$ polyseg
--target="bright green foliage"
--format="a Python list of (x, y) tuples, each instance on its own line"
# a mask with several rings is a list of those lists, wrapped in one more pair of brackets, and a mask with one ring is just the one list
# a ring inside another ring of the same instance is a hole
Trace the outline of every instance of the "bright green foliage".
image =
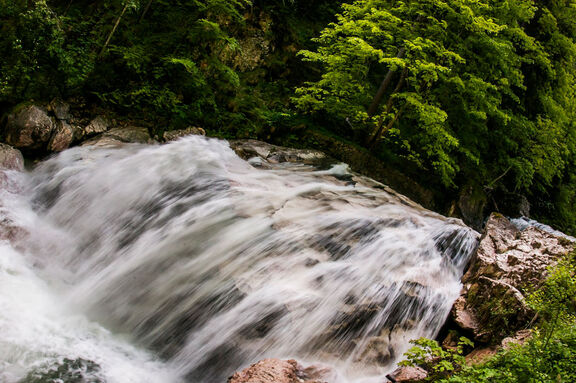
[(474, 345), (470, 340), (464, 337), (460, 337), (459, 341), (456, 348), (446, 350), (441, 347), (436, 341), (424, 338), (411, 341), (415, 346), (405, 353), (406, 359), (398, 364), (402, 366), (419, 366), (425, 369), (428, 373), (427, 381), (436, 381), (450, 376), (456, 372), (461, 370), (465, 363), (465, 359), (463, 355), (465, 347), (472, 348)]
[[(319, 45), (318, 50), (301, 52), (303, 59), (318, 64), (322, 69), (321, 79), (297, 89), (296, 105), (302, 110), (312, 113), (323, 111), (347, 121), (352, 130), (348, 135), (362, 142), (377, 133), (373, 140), (384, 140), (378, 150), (391, 151), (412, 161), (425, 169), (434, 169), (444, 185), (454, 186), (459, 178), (493, 187), (491, 180), (499, 180), (507, 189), (520, 191), (547, 190), (568, 171), (574, 152), (574, 75), (575, 34), (573, 23), (576, 9), (567, 0), (552, 3), (518, 0), (431, 0), (419, 1), (359, 0), (344, 6), (337, 22), (328, 26), (316, 40)], [(369, 116), (369, 106), (388, 70), (394, 77), (377, 112)]]
[[(458, 156), (462, 155), (474, 162), (478, 162), (477, 149), (460, 145), (461, 138), (456, 135), (461, 125), (475, 124), (477, 129), (487, 130), (487, 121), (492, 115), (505, 123), (508, 119), (500, 109), (503, 75), (513, 80), (505, 84), (508, 90), (521, 79), (519, 65), (510, 43), (499, 38), (499, 33), (506, 28), (490, 18), (486, 4), (468, 0), (394, 2), (386, 0), (361, 0), (345, 7), (337, 22), (325, 29), (317, 40), (320, 45), (317, 52), (303, 51), (302, 55), (307, 60), (319, 63), (325, 68), (321, 79), (297, 90), (296, 104), (302, 109), (309, 111), (324, 110), (350, 120), (354, 128), (369, 136), (376, 133), (376, 127), (397, 118), (399, 123), (391, 125), (385, 137), (395, 150), (424, 167), (433, 167), (446, 185), (451, 184), (459, 169)], [(367, 108), (374, 96), (377, 88), (388, 70), (397, 74), (378, 113), (368, 116)], [(403, 48), (406, 54), (399, 54)], [(406, 79), (401, 75), (404, 70)]]
[(571, 254), (549, 270), (549, 275), (543, 285), (536, 291), (531, 294), (527, 300), (528, 305), (541, 317), (541, 331), (548, 341), (559, 328), (557, 327), (576, 326), (576, 254)]
[(544, 336), (536, 330), (533, 334), (533, 338), (522, 346), (516, 346), (500, 353), (484, 364), (475, 366), (468, 366), (460, 372), (449, 378), (439, 381), (445, 383), (487, 383), (491, 382), (508, 383), (524, 382), (529, 383), (570, 383), (576, 381), (576, 326), (562, 326), (553, 338), (548, 343)]

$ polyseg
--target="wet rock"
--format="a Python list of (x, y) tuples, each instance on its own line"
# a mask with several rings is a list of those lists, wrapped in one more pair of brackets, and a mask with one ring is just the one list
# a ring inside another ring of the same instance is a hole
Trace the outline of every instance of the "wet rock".
[(69, 383), (106, 383), (100, 372), (101, 368), (98, 364), (92, 361), (80, 358), (74, 360), (66, 358), (59, 362), (39, 368), (34, 371), (29, 373), (25, 378), (19, 381), (19, 383), (56, 383), (60, 382)]
[(274, 163), (292, 162), (310, 165), (320, 168), (325, 168), (337, 162), (320, 151), (304, 149), (293, 149), (272, 145), (256, 140), (235, 140), (230, 142), (231, 147), (239, 157), (248, 160), (255, 157), (259, 157), (267, 162)]
[(84, 133), (87, 135), (101, 134), (109, 130), (111, 126), (111, 124), (109, 120), (102, 116), (98, 116), (92, 120), (84, 129)]
[(405, 382), (405, 383), (422, 381), (427, 378), (427, 372), (423, 369), (419, 367), (400, 367), (390, 374), (386, 376), (389, 381), (395, 383)]
[(24, 160), (21, 152), (18, 150), (6, 144), (0, 143), (0, 168), (3, 169), (22, 171), (24, 170)]
[(452, 318), (461, 328), (471, 332), (477, 341), (498, 343), (505, 337), (526, 326), (533, 316), (524, 301), (524, 296), (531, 287), (539, 285), (546, 277), (547, 267), (554, 264), (563, 256), (574, 249), (575, 244), (562, 237), (549, 233), (534, 227), (529, 227), (521, 232), (502, 215), (493, 213), (486, 224), (486, 229), (473, 259), (473, 263), (462, 279), (464, 286), (462, 293), (452, 309)]
[(104, 136), (113, 138), (119, 141), (127, 143), (152, 143), (153, 141), (149, 134), (148, 129), (140, 127), (128, 126), (130, 127), (118, 128), (114, 128), (104, 133)]
[(369, 338), (366, 343), (366, 346), (357, 361), (362, 361), (368, 364), (373, 365), (385, 365), (391, 361), (394, 356), (394, 352), (393, 348), (390, 344), (390, 338), (388, 334), (391, 332), (387, 330), (383, 336), (373, 337)]
[(27, 150), (31, 151), (44, 149), (51, 137), (55, 128), (55, 124), (52, 118), (48, 115), (47, 111), (35, 105), (31, 105), (22, 108), (8, 117), (6, 128), (6, 142), (11, 145), (19, 149)]
[(294, 360), (264, 359), (239, 372), (236, 373), (228, 379), (228, 383), (324, 383), (316, 378), (311, 379), (307, 374), (306, 369), (303, 368)]
[(71, 118), (70, 111), (70, 105), (67, 103), (59, 99), (55, 99), (50, 102), (50, 103), (48, 107), (54, 114), (57, 120), (68, 120)]
[(112, 137), (104, 136), (97, 136), (82, 143), (81, 146), (85, 146), (108, 147), (120, 147), (126, 144), (124, 142)]
[(146, 128), (136, 127), (126, 127), (124, 128), (114, 128), (102, 134), (92, 138), (82, 143), (81, 146), (86, 146), (90, 145), (94, 146), (113, 147), (117, 147), (127, 143), (151, 143), (155, 142), (151, 138)]
[(56, 130), (50, 140), (48, 146), (48, 150), (51, 152), (60, 152), (66, 149), (70, 146), (74, 139), (74, 131), (72, 127), (68, 123), (64, 121), (58, 121)]
[(17, 245), (21, 242), (28, 237), (29, 233), (23, 228), (15, 222), (10, 217), (5, 217), (0, 220), (0, 240), (6, 240), (10, 242), (14, 245)]
[(206, 134), (205, 130), (201, 128), (197, 127), (190, 127), (186, 129), (176, 130), (164, 132), (163, 139), (167, 142), (176, 140), (182, 137), (184, 137), (190, 135), (200, 135), (205, 136)]

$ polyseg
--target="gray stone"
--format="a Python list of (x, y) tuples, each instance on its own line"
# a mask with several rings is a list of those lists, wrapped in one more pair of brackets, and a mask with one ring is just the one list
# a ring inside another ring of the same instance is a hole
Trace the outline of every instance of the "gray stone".
[(49, 105), (49, 107), (55, 115), (56, 119), (61, 120), (69, 120), (71, 116), (69, 112), (70, 110), (70, 105), (58, 99), (54, 99)]
[(119, 141), (127, 143), (153, 143), (153, 141), (149, 134), (148, 130), (146, 128), (138, 127), (126, 127), (122, 128), (115, 128), (108, 131), (104, 134), (104, 136), (113, 138)]
[(6, 129), (6, 142), (11, 145), (19, 149), (32, 150), (37, 150), (44, 149), (49, 141), (55, 128), (54, 120), (49, 117), (45, 110), (35, 105), (31, 105), (23, 108), (8, 117)]

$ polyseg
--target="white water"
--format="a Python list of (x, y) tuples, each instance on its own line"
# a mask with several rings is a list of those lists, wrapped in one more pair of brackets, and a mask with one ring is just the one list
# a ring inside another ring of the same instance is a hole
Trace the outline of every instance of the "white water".
[(106, 382), (179, 382), (210, 383), (223, 382), (236, 370), (265, 357), (295, 358), (302, 362), (331, 366), (331, 382), (380, 382), (409, 347), (408, 340), (422, 336), (432, 337), (439, 331), (460, 289), (459, 276), (477, 240), (477, 233), (455, 220), (445, 219), (385, 190), (379, 183), (348, 173), (343, 164), (324, 171), (300, 164), (280, 163), (261, 170), (238, 158), (225, 142), (193, 137), (163, 146), (128, 145), (122, 148), (75, 147), (45, 162), (29, 174), (7, 173), (8, 184), (0, 194), (4, 224), (24, 229), (0, 245), (0, 381), (16, 382), (32, 368), (57, 360), (82, 358), (98, 362)]

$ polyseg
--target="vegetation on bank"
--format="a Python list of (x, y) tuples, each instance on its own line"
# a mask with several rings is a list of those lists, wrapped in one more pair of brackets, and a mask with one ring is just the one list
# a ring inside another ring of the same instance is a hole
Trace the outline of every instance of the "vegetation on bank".
[(361, 0), (353, 1), (317, 0), (169, 0), (0, 0), (0, 112), (26, 100), (75, 99), (149, 121), (155, 132), (195, 125), (204, 126), (210, 134), (228, 138), (252, 137), (308, 145), (302, 127), (318, 127), (362, 147), (453, 199), (466, 187), (487, 193), (497, 190), (527, 195), (532, 204), (533, 215), (570, 233), (576, 233), (576, 143), (575, 112), (576, 4), (571, 0)]
[(478, 383), (493, 382), (514, 383), (518, 382), (559, 383), (576, 381), (576, 252), (568, 256), (550, 270), (548, 278), (527, 298), (527, 303), (535, 314), (534, 323), (535, 327), (530, 338), (523, 344), (516, 344), (500, 352), (494, 357), (481, 364), (467, 364), (463, 354), (464, 347), (472, 344), (463, 337), (455, 350), (444, 350), (434, 340), (422, 339), (414, 341), (415, 345), (406, 355), (407, 360), (400, 364), (411, 366), (422, 366), (430, 373), (426, 381), (450, 383)]

